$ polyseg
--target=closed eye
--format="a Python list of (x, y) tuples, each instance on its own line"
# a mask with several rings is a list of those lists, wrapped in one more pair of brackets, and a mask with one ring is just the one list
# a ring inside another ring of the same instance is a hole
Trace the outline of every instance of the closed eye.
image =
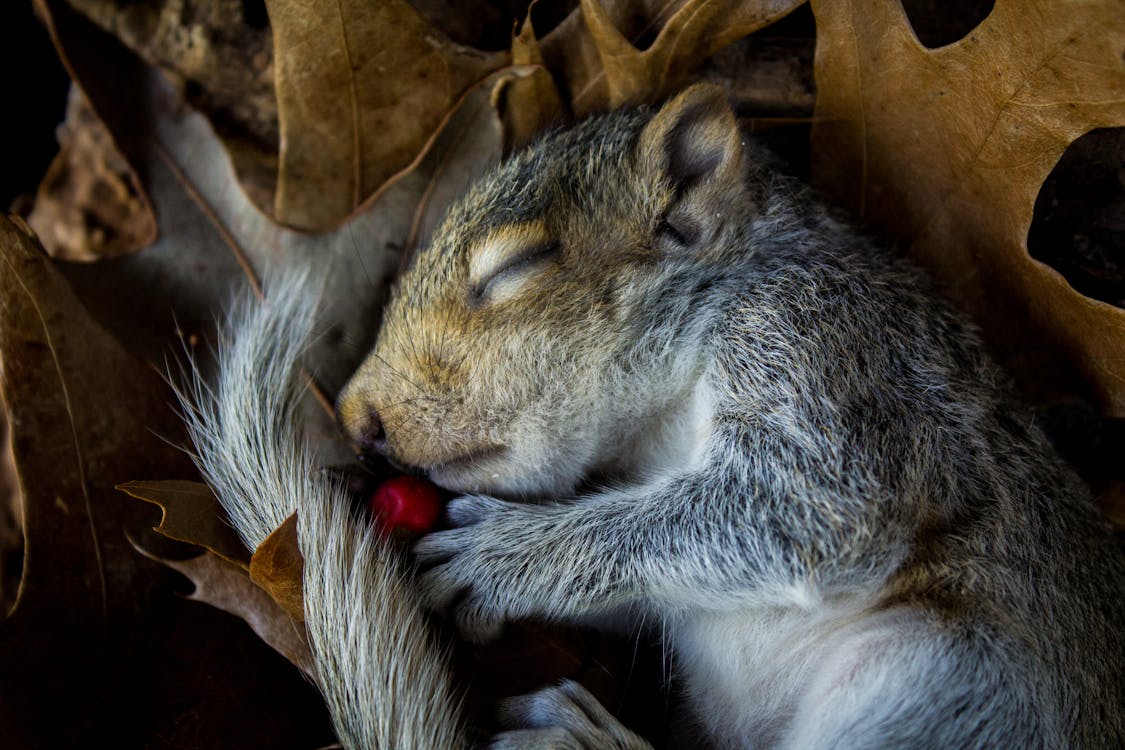
[(517, 279), (520, 274), (557, 256), (561, 250), (561, 244), (555, 240), (549, 240), (530, 245), (508, 257), (486, 276), (472, 285), (469, 292), (469, 301), (472, 306), (479, 306), (501, 285), (508, 281)]

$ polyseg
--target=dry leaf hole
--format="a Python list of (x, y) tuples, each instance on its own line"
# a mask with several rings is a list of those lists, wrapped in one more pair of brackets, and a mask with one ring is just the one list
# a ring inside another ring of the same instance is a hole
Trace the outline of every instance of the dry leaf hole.
[(961, 40), (980, 24), (993, 10), (995, 0), (901, 0), (904, 10), (917, 38), (926, 47), (932, 49), (948, 45)]
[(242, 18), (249, 27), (261, 30), (269, 27), (269, 21), (268, 14), (264, 0), (242, 0)]
[(5, 7), (3, 22), (7, 42), (0, 46), (0, 62), (9, 75), (5, 77), (6, 100), (13, 116), (4, 116), (2, 135), (6, 148), (4, 168), (0, 175), (0, 210), (26, 214), (38, 183), (58, 150), (55, 131), (65, 112), (69, 80), (55, 53), (45, 28), (34, 16), (31, 2), (17, 2)]
[(1125, 468), (1119, 458), (1125, 453), (1125, 419), (1106, 417), (1088, 404), (1080, 401), (1066, 401), (1036, 410), (1036, 418), (1061, 456), (1076, 469), (1085, 481), (1092, 484), (1125, 479)]
[(1107, 128), (1091, 131), (1071, 144), (1040, 189), (1027, 241), (1030, 256), (1058, 271), (1077, 292), (1119, 307), (1125, 307), (1125, 128)]
[[(507, 50), (510, 46), (513, 21), (526, 18), (530, 0), (496, 0), (486, 3), (481, 3), (474, 0), (411, 0), (410, 4), (431, 24), (459, 44), (487, 51)], [(537, 38), (541, 39), (577, 6), (577, 0), (542, 0), (536, 4), (532, 16)]]

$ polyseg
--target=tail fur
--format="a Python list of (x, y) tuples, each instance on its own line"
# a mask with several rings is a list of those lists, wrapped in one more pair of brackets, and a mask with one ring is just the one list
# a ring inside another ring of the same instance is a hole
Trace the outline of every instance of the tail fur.
[(468, 745), (460, 720), (459, 701), (443, 654), (415, 600), (401, 555), (350, 512), (348, 496), (331, 480), (316, 471), (313, 453), (301, 428), (298, 410), (305, 389), (298, 364), (312, 331), (319, 280), (307, 271), (286, 270), (268, 282), (264, 304), (247, 293), (231, 309), (217, 349), (218, 375), (209, 385), (193, 365), (177, 393), (195, 451), (195, 461), (247, 546), (253, 550), (294, 511), (298, 512), (298, 543), (304, 558), (303, 590), (306, 627), (319, 684), (340, 741), (348, 748), (460, 748)]

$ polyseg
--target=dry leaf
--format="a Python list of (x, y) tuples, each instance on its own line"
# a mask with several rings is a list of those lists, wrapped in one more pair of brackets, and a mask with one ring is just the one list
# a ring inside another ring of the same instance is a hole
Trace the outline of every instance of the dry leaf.
[(304, 619), (302, 576), (304, 561), (298, 545), (297, 516), (295, 512), (261, 543), (251, 559), (249, 569), (249, 578), (270, 596), (295, 622), (303, 623)]
[(1125, 124), (1125, 10), (1119, 0), (1077, 3), (1060, 0), (997, 0), (993, 12), (960, 42), (929, 51), (918, 42), (899, 3), (882, 0), (813, 0), (819, 35), (816, 61), (818, 97), (812, 157), (819, 182), (872, 223), (908, 244), (911, 252), (981, 324), (990, 343), (1030, 399), (1042, 401), (1071, 393), (1087, 398), (1112, 414), (1125, 417), (1125, 311), (1076, 293), (1056, 271), (1028, 257), (1026, 239), (1038, 190), (1071, 141), (1093, 128)]
[(610, 15), (597, 0), (581, 0), (581, 7), (584, 19), (597, 47), (604, 74), (610, 108), (643, 102), (662, 96), (680, 82), (689, 68), (730, 43), (779, 19), (801, 4), (804, 0), (688, 0), (669, 17), (650, 47), (640, 50), (619, 31)]
[(561, 123), (565, 115), (565, 110), (553, 78), (544, 65), (543, 57), (532, 25), (531, 12), (534, 7), (534, 1), (529, 8), (526, 18), (512, 37), (512, 64), (519, 66), (535, 66), (533, 72), (522, 78), (513, 77), (503, 81), (497, 86), (496, 95), (503, 101), (504, 125), (504, 142), (509, 149), (517, 149), (528, 144), (536, 134), (549, 126)]
[[(111, 338), (93, 324), (26, 229), (0, 217), (0, 352), (4, 365), (0, 381), (13, 435), (13, 452), (22, 494), (26, 542), (24, 576), (15, 615), (57, 606), (56, 597), (77, 610), (88, 607), (96, 620), (107, 604), (104, 546), (118, 541), (99, 539), (95, 516), (99, 508), (109, 516), (125, 509), (111, 490), (115, 472), (134, 462), (192, 472), (188, 459), (153, 432), (173, 438), (183, 433), (180, 423), (167, 405), (170, 395), (157, 374), (127, 356)], [(72, 569), (46, 562), (56, 553), (61, 556), (87, 549), (93, 574), (76, 580)], [(136, 459), (134, 451), (144, 448), (144, 459)]]
[(684, 77), (691, 68), (727, 45), (783, 17), (801, 4), (803, 0), (653, 0), (644, 2), (581, 0), (581, 7), (542, 40), (542, 54), (568, 94), (571, 108), (576, 115), (658, 100), (685, 82)]
[(138, 552), (181, 573), (190, 579), (196, 590), (187, 598), (205, 603), (243, 619), (263, 641), (299, 668), (311, 678), (315, 677), (312, 658), (302, 625), (294, 622), (288, 613), (263, 590), (252, 581), (245, 569), (209, 551), (188, 560), (163, 559), (148, 552), (138, 545), (133, 544)]
[(153, 529), (166, 537), (205, 548), (226, 560), (248, 570), (251, 562), (249, 552), (229, 523), (213, 491), (204, 483), (181, 480), (132, 481), (117, 485), (116, 488), (135, 498), (157, 505), (162, 511), (161, 523)]
[(322, 230), (338, 225), (386, 181), (412, 162), (465, 91), (508, 62), (507, 54), (479, 52), (453, 43), (433, 28), (404, 0), (388, 0), (378, 3), (349, 0), (331, 4), (267, 0), (274, 37), (280, 133), (279, 176), (275, 215), (280, 222), (303, 229)]
[(23, 552), (23, 527), (21, 494), (16, 473), (11, 431), (8, 424), (7, 411), (0, 398), (0, 615), (6, 615), (14, 604), (20, 582)]
[[(173, 76), (189, 104), (206, 115), (217, 126), (243, 186), (254, 203), (267, 211), (271, 210), (276, 185), (278, 129), (271, 34), (265, 10), (260, 3), (249, 3), (236, 0), (190, 0), (138, 3), (133, 0), (65, 0), (71, 5), (146, 61)], [(73, 12), (56, 0), (35, 0), (52, 13)], [(119, 107), (131, 110), (137, 103), (119, 88)], [(77, 80), (90, 79), (80, 62)]]
[[(37, 205), (31, 217), (32, 226), (44, 232), (44, 242), (57, 257), (92, 259), (89, 254), (119, 256), (149, 244), (156, 236), (155, 216), (135, 167), (134, 147), (139, 124), (134, 119), (135, 101), (120, 94), (131, 89), (130, 82), (140, 63), (119, 44), (105, 44), (108, 37), (62, 0), (33, 0), (38, 15), (42, 18), (72, 81), (72, 98), (68, 113), (68, 127), (74, 127), (70, 142), (62, 141), (62, 150), (39, 188), (37, 199), (49, 201), (41, 207)], [(64, 50), (60, 37), (73, 40)], [(109, 199), (99, 193), (109, 186)], [(65, 176), (65, 184), (56, 184)], [(70, 197), (80, 201), (72, 205)]]
[[(246, 747), (263, 738), (312, 744), (331, 736), (321, 701), (304, 681), (279, 669), (279, 660), (221, 617), (168, 596), (160, 568), (137, 556), (122, 534), (125, 529), (153, 544), (172, 545), (150, 531), (155, 512), (112, 488), (133, 472), (193, 474), (188, 456), (167, 442), (183, 439), (164, 381), (151, 369), (131, 359), (111, 336), (96, 326), (26, 229), (0, 217), (0, 383), (11, 429), (25, 544), (20, 587), (14, 612), (0, 623), (0, 719), (6, 747), (37, 748), (119, 745), (124, 737), (159, 746)], [(190, 639), (197, 653), (183, 654), (180, 644)], [(122, 722), (121, 705), (129, 705), (128, 720)]]
[(79, 88), (71, 87), (65, 123), (59, 128), (60, 150), (40, 184), (28, 223), (37, 233), (42, 244), (53, 257), (78, 261), (96, 260), (133, 251), (150, 243), (156, 238), (156, 221), (133, 173), (113, 143), (108, 130), (89, 107)]

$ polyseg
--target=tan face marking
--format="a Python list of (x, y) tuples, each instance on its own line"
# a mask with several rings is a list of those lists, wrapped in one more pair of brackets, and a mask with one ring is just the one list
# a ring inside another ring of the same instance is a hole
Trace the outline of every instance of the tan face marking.
[(517, 225), (507, 225), (496, 228), (473, 248), (469, 262), (469, 284), (468, 299), (470, 306), (477, 307), (487, 304), (498, 304), (517, 295), (534, 276), (545, 268), (547, 262), (557, 254), (560, 246), (551, 236), (544, 222), (539, 220)]

